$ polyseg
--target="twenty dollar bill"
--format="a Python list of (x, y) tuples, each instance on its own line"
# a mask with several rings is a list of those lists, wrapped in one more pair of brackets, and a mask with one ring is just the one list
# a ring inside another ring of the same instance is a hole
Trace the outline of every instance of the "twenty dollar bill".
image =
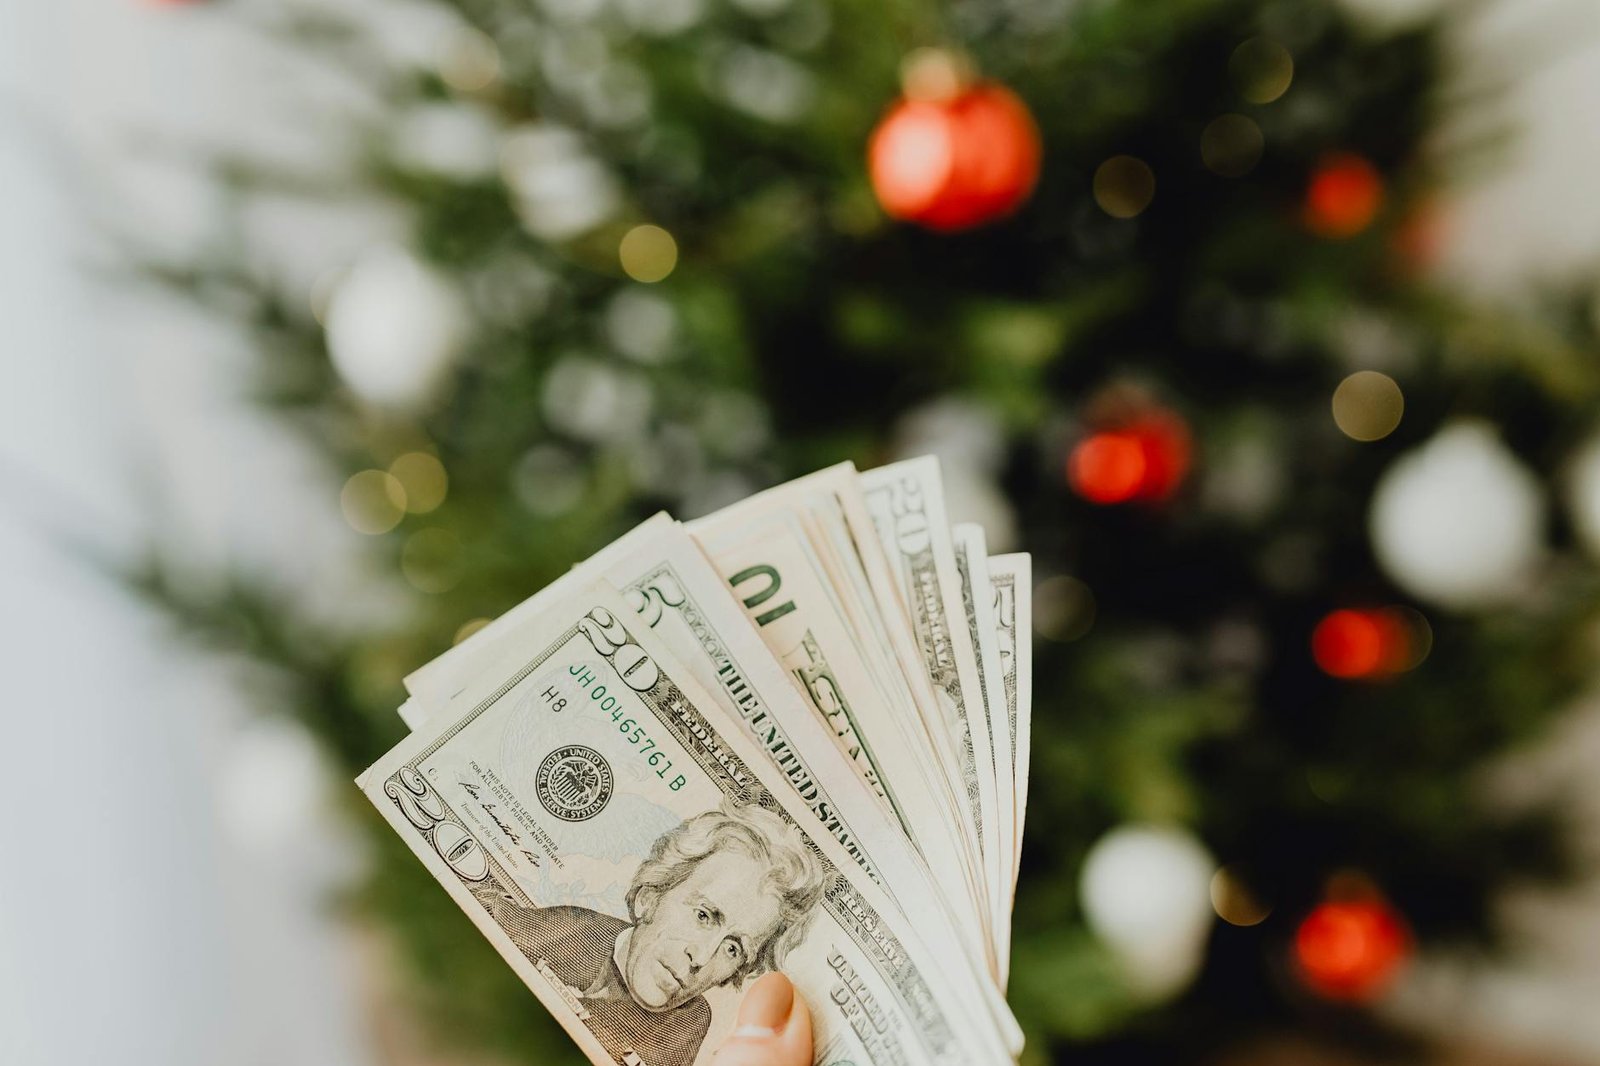
[(609, 585), (596, 581), (549, 607), (491, 667), (477, 671), (451, 702), (465, 713), (433, 717), (363, 776), (361, 786), (385, 817), (595, 1064), (667, 1066), (705, 1063), (730, 1029), (743, 983), (761, 972), (782, 966), (814, 1009), (818, 1064), (959, 1064), (1009, 1061), (1008, 1048), (981, 1004), (832, 836), (817, 831), (817, 821), (774, 766)]

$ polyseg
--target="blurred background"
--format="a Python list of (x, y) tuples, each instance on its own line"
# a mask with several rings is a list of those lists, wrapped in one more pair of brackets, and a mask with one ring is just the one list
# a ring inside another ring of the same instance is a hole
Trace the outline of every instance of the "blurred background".
[(0, 1041), (7, 1063), (405, 1064), (575, 1062), (577, 1053), (346, 783), (399, 737), (400, 678), (658, 507), (687, 518), (826, 463), (940, 453), (955, 514), (985, 523), (992, 549), (1035, 553), (1035, 758), (1011, 994), (1035, 1063), (1600, 1063), (1600, 706), (1595, 690), (1600, 544), (1600, 202), (1590, 192), (1600, 155), (1600, 11), (1577, 0), (1422, 3), (1394, 0), (445, 0), (298, 4), (63, 0), (0, 8), (0, 318), (7, 324), (0, 443), (0, 640), (8, 670), (10, 857), (0, 865)]

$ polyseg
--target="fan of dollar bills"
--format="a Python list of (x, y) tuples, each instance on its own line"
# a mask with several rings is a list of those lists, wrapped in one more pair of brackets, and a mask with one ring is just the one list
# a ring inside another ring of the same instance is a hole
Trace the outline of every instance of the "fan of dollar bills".
[(846, 463), (769, 490), (686, 526), (659, 514), (411, 676), (402, 715), (413, 733), (361, 776), (361, 788), (593, 1062), (677, 1066), (707, 1061), (733, 1026), (741, 988), (760, 973), (782, 968), (813, 1007), (817, 1064), (985, 1063), (1011, 1061), (1023, 1040), (1003, 995), (1027, 787), (1031, 685), (1030, 557), (986, 554), (982, 528), (948, 525), (937, 460), (924, 457), (861, 473)]

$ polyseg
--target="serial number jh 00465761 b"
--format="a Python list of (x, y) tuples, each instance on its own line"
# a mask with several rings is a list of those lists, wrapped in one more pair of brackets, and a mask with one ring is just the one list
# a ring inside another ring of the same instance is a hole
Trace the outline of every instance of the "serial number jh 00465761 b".
[[(600, 714), (607, 715), (630, 744), (672, 791), (679, 791), (687, 782), (682, 773), (667, 777), (673, 766), (672, 759), (659, 749), (658, 741), (649, 735), (646, 728), (624, 710), (624, 703), (616, 694), (609, 692), (606, 685), (598, 682), (593, 670), (585, 664), (575, 663), (568, 667), (568, 673), (587, 696), (586, 704)], [(556, 686), (549, 686), (541, 693), (541, 697), (552, 710), (559, 713), (567, 709), (568, 700)]]

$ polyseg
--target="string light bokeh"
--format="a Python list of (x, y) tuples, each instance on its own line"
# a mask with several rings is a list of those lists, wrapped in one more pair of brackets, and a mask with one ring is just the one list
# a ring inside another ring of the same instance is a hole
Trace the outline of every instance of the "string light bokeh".
[(1156, 192), (1156, 177), (1150, 166), (1139, 158), (1128, 155), (1116, 155), (1099, 165), (1093, 176), (1093, 191), (1095, 201), (1106, 214), (1119, 219), (1130, 219), (1139, 215), (1151, 204)]
[(678, 247), (672, 235), (659, 226), (646, 224), (633, 227), (624, 234), (619, 245), (618, 256), (623, 270), (631, 279), (644, 283), (655, 283), (663, 280), (671, 274), (678, 261)]

